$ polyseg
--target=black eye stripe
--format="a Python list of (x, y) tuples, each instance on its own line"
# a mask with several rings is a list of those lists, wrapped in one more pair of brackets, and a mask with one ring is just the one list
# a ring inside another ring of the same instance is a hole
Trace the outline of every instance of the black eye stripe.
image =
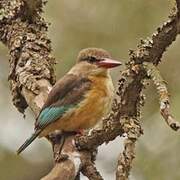
[(97, 62), (101, 60), (97, 58), (92, 56), (89, 56), (87, 60), (87, 62), (91, 63), (92, 64)]
[(98, 61), (100, 61), (100, 59), (95, 58), (97, 57), (92, 56), (89, 56), (82, 58), (81, 61), (86, 61), (90, 63), (94, 63)]
[(89, 56), (87, 60), (91, 62), (94, 62), (98, 60), (94, 57), (92, 56)]

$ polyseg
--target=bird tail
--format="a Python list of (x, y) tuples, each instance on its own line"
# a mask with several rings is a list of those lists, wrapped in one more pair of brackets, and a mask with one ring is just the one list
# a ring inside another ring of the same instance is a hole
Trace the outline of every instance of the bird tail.
[(39, 130), (37, 131), (31, 135), (31, 137), (26, 140), (19, 148), (17, 151), (17, 153), (18, 155), (28, 147), (37, 137), (41, 132), (41, 130)]

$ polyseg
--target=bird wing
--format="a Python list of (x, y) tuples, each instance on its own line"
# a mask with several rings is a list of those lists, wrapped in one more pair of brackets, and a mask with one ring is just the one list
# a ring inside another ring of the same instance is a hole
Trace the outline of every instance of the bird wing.
[(46, 126), (55, 121), (61, 117), (69, 110), (72, 108), (77, 107), (80, 102), (84, 99), (84, 96), (89, 89), (90, 91), (91, 85), (91, 81), (87, 78), (78, 76), (71, 74), (67, 74), (61, 79), (57, 82), (50, 92), (46, 101), (39, 115), (35, 124), (35, 130), (39, 130), (39, 129), (43, 130)]

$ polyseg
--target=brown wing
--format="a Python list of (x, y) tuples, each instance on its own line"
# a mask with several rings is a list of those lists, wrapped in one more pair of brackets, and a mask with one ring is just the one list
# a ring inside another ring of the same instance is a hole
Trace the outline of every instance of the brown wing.
[[(47, 109), (51, 109), (53, 107), (65, 107), (69, 106), (70, 107), (73, 105), (77, 105), (80, 101), (84, 99), (84, 95), (91, 87), (91, 82), (88, 78), (74, 75), (72, 74), (68, 74), (66, 75), (56, 83), (50, 92), (46, 101), (40, 112), (40, 113), (35, 124), (35, 128), (36, 127), (40, 126), (38, 125), (42, 120), (41, 121), (42, 114), (46, 112), (47, 113)], [(51, 113), (49, 110), (48, 112)], [(52, 114), (51, 118), (53, 116)]]

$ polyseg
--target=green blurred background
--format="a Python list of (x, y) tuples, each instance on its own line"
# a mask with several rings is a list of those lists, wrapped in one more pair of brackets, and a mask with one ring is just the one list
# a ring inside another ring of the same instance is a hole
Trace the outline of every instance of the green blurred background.
[[(44, 10), (44, 15), (47, 21), (51, 23), (49, 30), (49, 36), (52, 40), (53, 54), (56, 58), (58, 62), (56, 69), (58, 79), (73, 66), (76, 57), (79, 50), (88, 47), (100, 47), (110, 51), (114, 58), (126, 61), (128, 60), (128, 49), (135, 49), (137, 44), (141, 38), (149, 37), (162, 22), (166, 20), (174, 1), (170, 0), (153, 0), (149, 1), (145, 0), (90, 0), (92, 1), (78, 0), (69, 1), (65, 0), (54, 0), (48, 2)], [(0, 120), (1, 124), (0, 137), (0, 180), (37, 180), (49, 172), (53, 165), (53, 160), (51, 150), (51, 145), (44, 139), (35, 141), (21, 156), (17, 156), (15, 152), (19, 145), (32, 133), (34, 118), (32, 112), (28, 109), (26, 113), (27, 115), (25, 120), (12, 104), (11, 99), (11, 95), (7, 78), (9, 69), (8, 64), (8, 50), (0, 43)], [(159, 114), (159, 110), (158, 97), (151, 83), (145, 91), (147, 97), (145, 106), (142, 112), (142, 123), (145, 133), (139, 140), (137, 144), (136, 158), (133, 164), (133, 168), (130, 179), (133, 180), (180, 180), (180, 155), (179, 157), (180, 143), (179, 134), (171, 130)], [(171, 96), (172, 111), (176, 117), (180, 117), (180, 113), (179, 109), (180, 105), (180, 71), (180, 63), (178, 63), (180, 56), (180, 41), (178, 37), (177, 39), (164, 55), (162, 63), (159, 67), (163, 76), (168, 83), (168, 86)], [(100, 147), (97, 159), (97, 164), (98, 168), (102, 173), (106, 180), (114, 179), (115, 170), (117, 161), (118, 154), (122, 151), (122, 138), (117, 138), (115, 141)], [(112, 72), (115, 85), (118, 78), (119, 72), (118, 68)], [(83, 177), (83, 180), (87, 179)]]

